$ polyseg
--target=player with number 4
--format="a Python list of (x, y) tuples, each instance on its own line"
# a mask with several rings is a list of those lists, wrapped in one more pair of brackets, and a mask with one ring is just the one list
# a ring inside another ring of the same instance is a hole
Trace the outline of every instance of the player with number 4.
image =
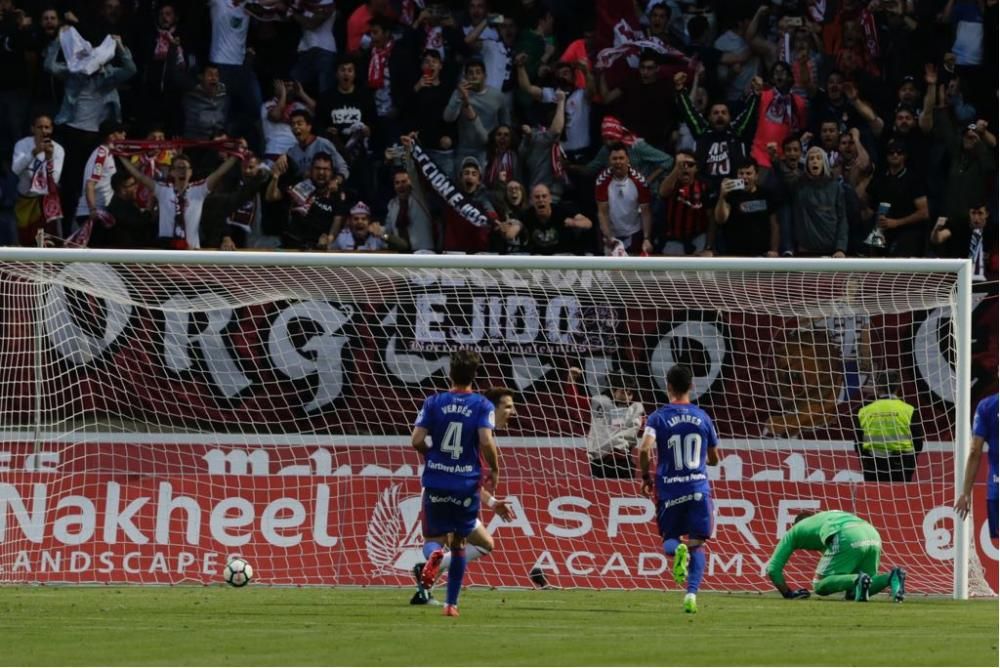
[[(648, 418), (639, 454), (639, 471), (643, 478), (642, 493), (650, 497), (655, 491), (656, 518), (665, 554), (673, 557), (673, 576), (676, 582), (687, 589), (683, 604), (684, 612), (697, 613), (696, 597), (705, 569), (705, 543), (712, 536), (714, 520), (710, 489), (706, 466), (718, 464), (717, 433), (708, 414), (690, 402), (693, 374), (689, 367), (679, 365), (671, 368), (667, 375), (667, 392), (670, 403), (658, 409)], [(654, 446), (657, 453), (655, 477), (648, 472)]]
[(466, 539), (476, 526), (480, 505), (481, 456), (488, 466), (491, 491), (495, 495), (499, 476), (498, 452), (493, 434), (495, 426), (495, 407), (489, 400), (471, 389), (481, 362), (477, 353), (469, 351), (458, 351), (451, 356), (449, 375), (452, 385), (450, 390), (427, 397), (417, 418), (411, 437), (411, 446), (423, 455), (426, 461), (421, 483), (424, 487), (422, 509), (425, 558), (439, 551), (448, 539), (452, 555), (448, 570), (447, 596), (443, 615), (458, 617), (457, 605), (466, 566), (465, 549)]

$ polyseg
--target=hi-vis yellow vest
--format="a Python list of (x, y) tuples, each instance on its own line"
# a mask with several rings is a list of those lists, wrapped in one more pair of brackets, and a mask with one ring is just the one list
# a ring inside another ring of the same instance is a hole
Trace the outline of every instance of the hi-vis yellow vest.
[(915, 408), (900, 399), (880, 399), (864, 407), (857, 414), (863, 434), (862, 447), (873, 454), (892, 454), (913, 452), (910, 424)]

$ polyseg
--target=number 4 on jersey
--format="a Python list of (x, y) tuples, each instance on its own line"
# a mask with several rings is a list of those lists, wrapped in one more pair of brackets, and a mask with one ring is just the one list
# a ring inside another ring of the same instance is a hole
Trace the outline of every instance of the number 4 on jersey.
[(440, 448), (441, 452), (449, 454), (454, 461), (460, 459), (463, 451), (462, 442), (462, 436), (463, 424), (460, 422), (450, 422), (444, 434)]

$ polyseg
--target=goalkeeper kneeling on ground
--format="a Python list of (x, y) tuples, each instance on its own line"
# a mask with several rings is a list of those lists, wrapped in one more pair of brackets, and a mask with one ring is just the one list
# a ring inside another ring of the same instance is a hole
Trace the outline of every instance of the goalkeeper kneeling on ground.
[(905, 594), (905, 570), (896, 566), (886, 573), (878, 574), (882, 543), (878, 531), (870, 524), (852, 514), (841, 511), (819, 512), (803, 512), (796, 516), (793, 525), (779, 542), (767, 566), (766, 572), (774, 585), (784, 597), (789, 599), (808, 598), (811, 593), (806, 589), (790, 589), (786, 584), (783, 573), (784, 567), (795, 550), (809, 550), (822, 552), (813, 581), (813, 588), (818, 595), (824, 596), (845, 591), (845, 599), (863, 602), (887, 587), (894, 602), (902, 602)]

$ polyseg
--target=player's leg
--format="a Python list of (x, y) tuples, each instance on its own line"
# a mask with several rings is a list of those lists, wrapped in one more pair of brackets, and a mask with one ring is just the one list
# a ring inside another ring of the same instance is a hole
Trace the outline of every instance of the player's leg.
[(670, 505), (670, 500), (657, 500), (657, 524), (662, 543), (664, 554), (673, 560), (672, 572), (675, 582), (682, 585), (686, 582), (688, 563), (688, 550), (686, 545), (680, 541), (682, 533), (679, 527), (681, 518), (678, 505)]
[(696, 596), (703, 578), (706, 562), (706, 544), (713, 534), (714, 522), (713, 506), (710, 495), (706, 494), (685, 504), (687, 510), (686, 525), (686, 530), (688, 537), (687, 544), (689, 556), (689, 565), (686, 580), (686, 594), (684, 604), (685, 611), (691, 613), (697, 612)]
[(448, 497), (448, 493), (440, 493), (432, 494), (430, 490), (424, 489), (422, 497), (422, 526), (424, 538), (423, 553), (426, 560), (421, 573), (421, 583), (425, 591), (430, 589), (438, 572), (443, 555), (443, 548), (448, 540), (448, 536), (454, 529), (454, 522), (453, 511), (450, 504), (444, 503), (433, 503), (432, 497)]
[(452, 506), (455, 519), (455, 530), (450, 542), (451, 552), (451, 559), (449, 565), (444, 616), (458, 616), (458, 599), (460, 594), (466, 568), (466, 560), (465, 549), (466, 539), (474, 530), (478, 520), (479, 508), (479, 495), (477, 490), (463, 501), (469, 505)]
[[(492, 535), (488, 533), (485, 527), (481, 521), (477, 519), (475, 527), (466, 540), (465, 552), (466, 564), (488, 555), (494, 550), (494, 541)], [(440, 564), (439, 573), (444, 572), (450, 567), (451, 559), (451, 552), (449, 551), (444, 554)]]
[(869, 590), (869, 595), (874, 595), (888, 588), (891, 596), (895, 602), (903, 602), (905, 595), (905, 570), (899, 567), (895, 567), (884, 573), (878, 573), (881, 554), (881, 539), (875, 527), (869, 527), (867, 531), (858, 533), (855, 537), (853, 544), (858, 545), (862, 552), (861, 562), (858, 570), (863, 573), (872, 574)]
[(860, 580), (858, 572), (862, 558), (860, 551), (851, 549), (840, 533), (831, 538), (823, 555), (817, 565), (813, 583), (813, 589), (817, 595), (824, 596), (840, 592), (854, 592)]

